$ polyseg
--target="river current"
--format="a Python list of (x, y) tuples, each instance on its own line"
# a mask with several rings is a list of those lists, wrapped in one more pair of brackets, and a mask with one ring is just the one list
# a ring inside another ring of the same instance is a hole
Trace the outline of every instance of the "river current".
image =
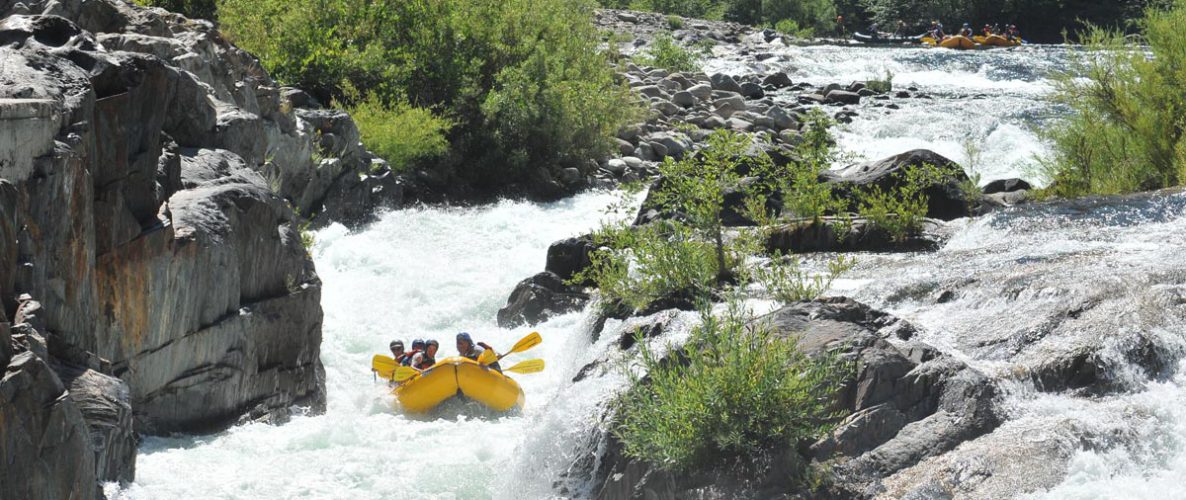
[[(378, 222), (353, 232), (335, 224), (319, 232), (312, 253), (323, 281), (325, 321), (322, 355), (327, 377), (328, 411), (320, 416), (297, 415), (286, 425), (245, 424), (215, 435), (144, 438), (133, 485), (108, 488), (109, 497), (120, 499), (435, 498), (541, 498), (563, 496), (552, 484), (581, 450), (573, 444), (598, 422), (599, 405), (623, 384), (612, 372), (593, 382), (572, 384), (576, 371), (607, 349), (613, 334), (592, 343), (587, 312), (564, 315), (533, 328), (543, 334), (544, 344), (510, 361), (539, 357), (549, 363), (544, 373), (517, 376), (528, 397), (524, 411), (510, 416), (472, 416), (467, 411), (448, 411), (432, 419), (406, 416), (395, 409), (384, 385), (371, 380), (370, 356), (384, 352), (391, 339), (436, 338), (449, 355), (456, 332), (465, 331), (503, 350), (532, 329), (501, 330), (494, 316), (518, 281), (543, 269), (546, 247), (555, 240), (587, 232), (609, 216), (603, 208), (620, 198), (615, 192), (591, 192), (551, 204), (506, 201), (474, 208), (412, 208), (383, 214)], [(1039, 356), (1073, 347), (1066, 344), (1128, 328), (1139, 329), (1164, 350), (1182, 350), (1186, 224), (1181, 217), (1186, 201), (1178, 194), (1131, 206), (1087, 206), (1073, 213), (1004, 212), (956, 224), (959, 229), (940, 251), (929, 254), (861, 255), (858, 266), (835, 289), (917, 323), (931, 344), (1007, 381), (1020, 356)], [(837, 130), (841, 147), (857, 157), (875, 159), (915, 148), (929, 148), (969, 166), (984, 182), (1012, 176), (1043, 182), (1033, 159), (1045, 152), (1037, 133), (1055, 111), (1041, 99), (1051, 88), (1049, 73), (1065, 66), (1068, 48), (1053, 46), (967, 52), (941, 50), (820, 46), (779, 48), (782, 57), (759, 63), (724, 51), (704, 63), (707, 70), (733, 73), (787, 71), (794, 80), (820, 85), (892, 75), (897, 88), (913, 87), (930, 97), (896, 100), (900, 110), (859, 106), (854, 121)], [(1058, 456), (1048, 462), (1058, 479), (1030, 492), (1035, 498), (1186, 498), (1181, 479), (1186, 470), (1186, 372), (1174, 366), (1161, 378), (1131, 377), (1124, 390), (1095, 398), (1042, 393), (1024, 381), (1004, 382), (1009, 419), (993, 436), (1005, 443), (1053, 440), (1058, 444), (1036, 448)], [(1057, 312), (1068, 296), (1092, 298), (1108, 307), (1082, 325), (1089, 333), (1050, 336), (1033, 352), (989, 348), (1032, 329), (1037, 320)], [(946, 287), (957, 288), (956, 300), (937, 304), (929, 295)], [(1004, 485), (997, 493), (1006, 498), (1017, 493)]]

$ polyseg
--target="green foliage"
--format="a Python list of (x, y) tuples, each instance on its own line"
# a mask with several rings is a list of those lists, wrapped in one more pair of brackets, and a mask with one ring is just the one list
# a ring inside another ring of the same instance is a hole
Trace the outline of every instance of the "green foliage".
[(1053, 146), (1053, 157), (1045, 163), (1046, 172), (1053, 181), (1052, 193), (1064, 196), (1080, 196), (1090, 194), (1114, 194), (1155, 189), (1182, 184), (1186, 177), (1186, 33), (1181, 29), (1186, 23), (1186, 1), (1179, 0), (1170, 11), (1150, 10), (1143, 23), (1146, 47), (1131, 45), (1120, 33), (1097, 29), (1091, 32), (1085, 40), (1091, 51), (1074, 59), (1072, 68), (1057, 79), (1055, 101), (1072, 109), (1073, 113), (1058, 125), (1048, 130), (1047, 135)]
[(674, 30), (682, 29), (684, 25), (684, 21), (680, 16), (674, 15), (667, 15), (666, 19), (669, 29)]
[(963, 22), (972, 22), (974, 29), (986, 23), (1016, 24), (1031, 36), (1050, 41), (1060, 41), (1062, 31), (1078, 31), (1084, 27), (1083, 22), (1105, 24), (1117, 28), (1125, 28), (1128, 20), (1138, 18), (1146, 7), (1163, 4), (1166, 0), (963, 0), (959, 1), (943, 0), (859, 0), (867, 16), (885, 27), (895, 26), (899, 19), (920, 30), (932, 20), (939, 20), (949, 26), (956, 27)]
[[(626, 454), (672, 471), (685, 471), (717, 464), (775, 447), (793, 447), (798, 441), (820, 437), (831, 429), (840, 415), (834, 414), (832, 400), (852, 369), (833, 355), (811, 358), (798, 350), (796, 339), (779, 336), (762, 326), (749, 327), (750, 317), (734, 302), (722, 319), (703, 313), (703, 324), (695, 330), (677, 359), (661, 359), (640, 339), (639, 343), (646, 380), (632, 374), (632, 386), (617, 399), (618, 420), (611, 431), (623, 442)], [(799, 475), (803, 470), (783, 472)]]
[(799, 160), (789, 164), (783, 174), (782, 189), (785, 210), (797, 217), (810, 218), (815, 223), (819, 223), (824, 216), (836, 214), (845, 210), (847, 203), (836, 195), (833, 183), (820, 182), (820, 174), (830, 168), (836, 157), (834, 146), (835, 142), (829, 130), (834, 123), (826, 114), (817, 109), (812, 109), (806, 116), (802, 136), (803, 141), (798, 145)]
[[(635, 312), (644, 309), (657, 300), (674, 297), (697, 301), (708, 298), (717, 285), (720, 271), (714, 246), (710, 243), (695, 239), (695, 234), (688, 226), (677, 223), (667, 224), (654, 224), (636, 228), (609, 229), (600, 231), (595, 235), (595, 242), (610, 249), (595, 252), (591, 257), (592, 265), (573, 278), (574, 284), (592, 280), (601, 292), (601, 306), (611, 312), (622, 305)], [(728, 259), (725, 264), (729, 268), (736, 267), (736, 259)]]
[(438, 157), (447, 151), (448, 143), (445, 135), (453, 124), (447, 120), (436, 116), (428, 109), (414, 107), (401, 103), (393, 109), (386, 108), (374, 97), (353, 105), (349, 110), (360, 131), (362, 140), (367, 147), (390, 163), (393, 171), (401, 171), (413, 161)]
[(762, 284), (771, 294), (776, 301), (785, 304), (799, 301), (816, 299), (829, 289), (834, 280), (855, 266), (855, 260), (841, 255), (828, 263), (827, 274), (811, 274), (803, 270), (798, 259), (792, 256), (775, 255), (767, 267), (756, 269), (753, 273), (756, 282)]
[(773, 167), (766, 155), (746, 156), (750, 137), (723, 129), (713, 134), (697, 158), (675, 162), (669, 158), (659, 169), (664, 180), (649, 194), (655, 204), (681, 214), (675, 219), (638, 227), (607, 226), (594, 234), (595, 243), (608, 248), (594, 253), (591, 266), (573, 279), (574, 283), (593, 281), (601, 291), (603, 306), (614, 310), (621, 305), (640, 311), (659, 299), (674, 297), (694, 301), (708, 300), (721, 285), (737, 280), (744, 257), (755, 251), (755, 239), (742, 237), (726, 237), (723, 219), (726, 194), (739, 189), (745, 205), (756, 211), (764, 211), (764, 201), (770, 190), (764, 185), (742, 185), (741, 166), (747, 166), (751, 174), (772, 173)]
[(774, 169), (769, 157), (765, 155), (746, 155), (751, 139), (745, 135), (721, 129), (708, 137), (706, 146), (696, 158), (676, 162), (670, 159), (660, 166), (660, 173), (664, 180), (661, 187), (652, 196), (660, 206), (673, 207), (682, 215), (682, 219), (693, 231), (696, 236), (712, 242), (716, 250), (719, 281), (727, 281), (729, 270), (723, 220), (726, 195), (731, 191), (740, 191), (744, 205), (749, 205), (745, 200), (768, 195), (768, 187), (759, 185), (747, 187), (742, 184), (741, 166), (747, 166), (750, 176), (772, 175)]
[(926, 188), (942, 181), (949, 173), (940, 168), (930, 165), (924, 165), (919, 167), (906, 169), (904, 174), (905, 178), (898, 189), (887, 191), (875, 184), (860, 193), (860, 216), (866, 218), (870, 224), (887, 232), (895, 241), (901, 241), (917, 234), (922, 228), (922, 224), (928, 210), (929, 198), (924, 192)]
[(774, 24), (774, 29), (781, 33), (802, 39), (810, 39), (814, 38), (814, 29), (810, 27), (806, 28), (802, 28), (797, 21), (790, 19), (783, 19)]
[(871, 79), (866, 81), (866, 85), (869, 89), (879, 93), (890, 93), (893, 89), (893, 74), (887, 69), (884, 78), (880, 79)]
[(217, 20), (217, 0), (133, 0), (137, 4), (148, 7), (158, 7), (185, 15), (186, 17), (193, 18), (213, 20)]
[[(324, 102), (337, 101), (352, 107), (366, 102), (373, 109), (382, 108), (393, 116), (418, 117), (409, 109), (430, 109), (453, 125), (447, 135), (450, 145), (448, 156), (436, 165), (443, 175), (472, 185), (491, 188), (535, 180), (539, 167), (582, 167), (584, 161), (606, 150), (610, 133), (633, 117), (628, 89), (615, 81), (607, 56), (596, 49), (601, 39), (590, 21), (591, 0), (379, 0), (360, 2), (345, 0), (220, 0), (220, 21), (227, 36), (257, 56), (276, 79), (309, 90)], [(428, 135), (444, 131), (444, 122), (434, 121)]]
[(302, 245), (307, 252), (311, 251), (316, 242), (316, 238), (315, 234), (311, 229), (311, 221), (305, 221), (299, 228), (299, 232)]
[(777, 25), (779, 21), (788, 20), (794, 21), (800, 29), (799, 33), (807, 34), (828, 33), (835, 31), (836, 6), (833, 0), (734, 0), (726, 14), (726, 18), (749, 24)]
[(612, 8), (629, 8), (635, 10), (651, 11), (672, 14), (686, 17), (708, 19), (721, 19), (724, 11), (725, 3), (717, 0), (602, 0), (602, 4), (607, 6), (620, 5)]
[(655, 37), (651, 45), (645, 54), (638, 58), (640, 63), (673, 71), (694, 71), (698, 69), (698, 59), (697, 55), (681, 46), (668, 34), (664, 33)]

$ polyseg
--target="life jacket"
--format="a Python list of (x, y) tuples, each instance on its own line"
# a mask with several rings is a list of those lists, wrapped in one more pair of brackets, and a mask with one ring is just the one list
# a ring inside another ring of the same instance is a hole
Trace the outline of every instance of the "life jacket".
[(421, 362), (417, 365), (413, 367), (419, 370), (425, 370), (431, 367), (436, 364), (435, 359), (427, 354), (427, 351), (419, 353), (421, 354)]
[(423, 351), (412, 351), (405, 353), (405, 355), (398, 360), (401, 366), (411, 366), (411, 364), (415, 355), (416, 354)]

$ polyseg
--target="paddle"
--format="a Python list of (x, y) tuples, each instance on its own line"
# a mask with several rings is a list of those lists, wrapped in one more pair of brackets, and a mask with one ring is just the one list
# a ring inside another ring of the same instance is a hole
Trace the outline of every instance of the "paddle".
[(413, 368), (405, 366), (400, 366), (395, 369), (392, 380), (399, 382), (403, 382), (414, 377), (418, 376), (421, 372)]
[(382, 377), (388, 380), (392, 379), (396, 370), (397, 370), (398, 364), (394, 359), (388, 356), (378, 354), (373, 357), (372, 364), (372, 370), (377, 373)]
[(542, 338), (538, 332), (533, 332), (518, 341), (509, 351), (496, 357), (491, 350), (486, 350), (480, 355), (478, 360), (481, 365), (489, 365), (500, 360), (509, 354), (523, 352), (534, 347), (542, 342)]
[(545, 362), (541, 359), (533, 359), (531, 360), (527, 360), (516, 364), (504, 370), (510, 372), (524, 374), (535, 373), (543, 371), (545, 367)]

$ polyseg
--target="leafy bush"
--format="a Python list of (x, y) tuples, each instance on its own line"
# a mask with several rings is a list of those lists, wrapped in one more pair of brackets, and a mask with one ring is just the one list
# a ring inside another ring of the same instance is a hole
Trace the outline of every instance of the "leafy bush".
[(362, 141), (374, 152), (388, 161), (394, 171), (400, 171), (407, 167), (411, 161), (439, 157), (447, 151), (448, 143), (445, 135), (453, 124), (447, 120), (436, 116), (428, 109), (414, 107), (402, 103), (393, 109), (386, 108), (376, 99), (372, 97), (353, 106), (349, 110), (360, 130)]
[(1045, 163), (1046, 172), (1053, 181), (1052, 192), (1059, 195), (1113, 194), (1156, 189), (1181, 184), (1186, 178), (1186, 72), (1186, 34), (1181, 28), (1186, 22), (1186, 1), (1178, 0), (1170, 11), (1149, 10), (1143, 24), (1147, 47), (1133, 46), (1119, 33), (1096, 29), (1085, 40), (1091, 51), (1074, 59), (1071, 69), (1058, 79), (1054, 99), (1074, 111), (1070, 116), (1047, 132), (1053, 146), (1053, 157)]
[(698, 59), (697, 55), (681, 46), (668, 34), (664, 33), (655, 37), (652, 44), (644, 55), (639, 58), (639, 62), (648, 65), (673, 71), (694, 71), (698, 69)]
[(432, 109), (455, 125), (448, 131), (449, 155), (437, 165), (440, 176), (489, 190), (517, 183), (536, 183), (541, 168), (583, 167), (588, 159), (606, 150), (611, 132), (634, 117), (628, 89), (615, 81), (607, 56), (596, 49), (601, 41), (591, 21), (592, 0), (377, 0), (363, 3), (346, 0), (220, 0), (220, 21), (228, 37), (256, 55), (278, 80), (307, 89), (324, 102), (335, 100), (351, 106), (375, 97), (394, 113), (413, 108)]
[(687, 17), (709, 19), (720, 19), (724, 11), (725, 3), (718, 0), (635, 0), (631, 1), (615, 0), (602, 0), (603, 5), (611, 6), (616, 4), (621, 6), (613, 8), (628, 8), (636, 10), (652, 11), (677, 15)]
[(893, 91), (893, 74), (887, 70), (883, 79), (870, 79), (866, 81), (866, 85), (869, 89), (879, 93), (887, 93)]
[(814, 29), (809, 27), (807, 28), (801, 28), (797, 21), (790, 19), (783, 19), (774, 24), (774, 29), (778, 32), (798, 38), (803, 39), (810, 39), (814, 38)]
[(778, 21), (789, 20), (794, 21), (800, 29), (800, 33), (806, 32), (810, 34), (825, 33), (834, 31), (837, 8), (833, 0), (770, 0), (754, 1), (739, 0), (732, 2), (726, 13), (727, 19), (749, 24), (777, 25)]
[(632, 386), (617, 399), (618, 420), (611, 431), (623, 442), (626, 454), (676, 472), (704, 467), (778, 446), (792, 446), (800, 440), (815, 438), (829, 431), (838, 416), (832, 412), (832, 397), (842, 386), (850, 367), (834, 357), (809, 358), (797, 348), (796, 339), (776, 336), (763, 326), (748, 326), (750, 318), (734, 302), (722, 319), (705, 312), (702, 325), (695, 330), (677, 359), (660, 359), (643, 341), (639, 342), (646, 379), (633, 376)]
[(743, 166), (749, 176), (773, 176), (774, 167), (769, 157), (763, 154), (747, 155), (751, 139), (746, 135), (720, 129), (708, 137), (706, 147), (695, 157), (676, 162), (669, 158), (659, 169), (664, 181), (658, 191), (652, 194), (658, 205), (674, 208), (698, 238), (712, 242), (715, 249), (719, 282), (729, 280), (728, 249), (724, 235), (724, 219), (725, 201), (730, 192), (741, 194), (742, 206), (757, 207), (751, 200), (758, 200), (769, 194), (767, 185), (743, 185)]
[(767, 267), (756, 269), (753, 273), (756, 282), (763, 285), (778, 302), (786, 304), (799, 301), (816, 299), (830, 288), (835, 279), (855, 266), (855, 260), (841, 255), (828, 263), (828, 271), (824, 274), (809, 274), (801, 268), (798, 257), (775, 255)]
[(781, 186), (785, 210), (796, 217), (809, 218), (815, 223), (820, 223), (824, 216), (842, 213), (847, 207), (847, 202), (836, 195), (834, 184), (820, 181), (820, 175), (823, 171), (828, 170), (837, 158), (834, 138), (829, 131), (834, 121), (819, 109), (813, 109), (806, 115), (801, 137), (802, 141), (796, 148), (798, 160), (787, 165), (782, 173)]
[(867, 219), (870, 224), (885, 231), (896, 241), (901, 241), (916, 234), (920, 231), (929, 206), (929, 197), (923, 192), (926, 188), (941, 181), (947, 174), (943, 169), (930, 165), (923, 165), (918, 167), (905, 169), (904, 180), (899, 189), (886, 191), (875, 185), (865, 189), (860, 194), (860, 205), (859, 214)]
[[(710, 243), (698, 240), (688, 226), (678, 223), (666, 224), (654, 224), (642, 227), (598, 232), (597, 243), (609, 247), (591, 255), (592, 265), (573, 278), (574, 283), (593, 281), (601, 292), (601, 306), (611, 313), (621, 306), (629, 307), (629, 312), (642, 310), (662, 298), (679, 298), (692, 301), (706, 300), (717, 286), (720, 270), (714, 246)], [(724, 264), (728, 270), (734, 268), (738, 261), (729, 257)]]
[(667, 26), (668, 24), (669, 29), (674, 30), (682, 29), (684, 25), (684, 20), (680, 16), (674, 15), (668, 15), (666, 18)]

